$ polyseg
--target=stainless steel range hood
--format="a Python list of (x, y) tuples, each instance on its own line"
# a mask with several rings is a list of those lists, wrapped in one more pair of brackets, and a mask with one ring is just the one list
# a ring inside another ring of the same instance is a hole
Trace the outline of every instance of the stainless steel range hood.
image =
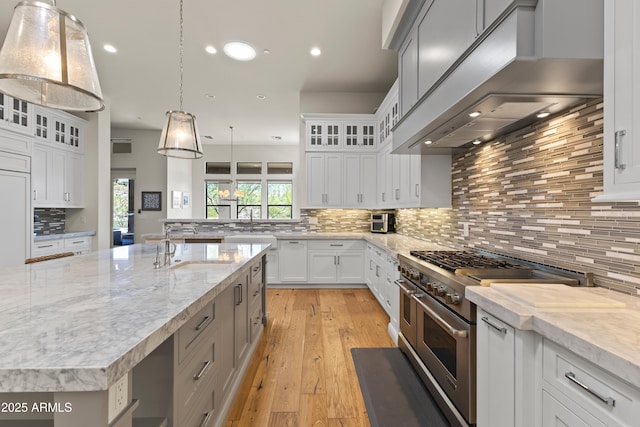
[[(543, 112), (554, 114), (602, 94), (603, 60), (603, 20), (602, 1), (594, 0), (581, 1), (571, 0), (540, 0), (533, 6), (515, 7), (505, 14), (499, 24), (482, 35), (457, 63), (405, 114), (393, 130), (393, 153), (400, 154), (416, 153), (433, 154), (447, 153), (474, 140), (489, 141), (538, 120), (537, 114)], [(472, 118), (469, 113), (479, 111), (479, 116)]]

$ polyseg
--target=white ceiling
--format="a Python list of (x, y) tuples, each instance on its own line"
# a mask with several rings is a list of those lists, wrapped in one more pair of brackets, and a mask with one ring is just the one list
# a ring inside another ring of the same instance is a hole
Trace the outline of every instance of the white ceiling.
[[(381, 49), (381, 0), (184, 0), (184, 110), (196, 114), (201, 135), (211, 135), (214, 142), (229, 142), (229, 126), (234, 125), (234, 143), (276, 143), (271, 136), (282, 136), (281, 144), (297, 143), (299, 138), (299, 92), (387, 92), (397, 75), (396, 52)], [(110, 100), (112, 127), (142, 129), (161, 129), (166, 110), (179, 109), (179, 0), (57, 0), (57, 6), (81, 20), (87, 26), (104, 95)], [(253, 45), (258, 51), (258, 57), (252, 62), (235, 62), (222, 53), (223, 43), (230, 40), (243, 40)], [(4, 37), (16, 1), (6, 0), (0, 2), (0, 34)], [(323, 53), (319, 58), (308, 54), (312, 46), (319, 46)], [(107, 53), (102, 47), (108, 42), (119, 50), (116, 54)], [(219, 49), (216, 55), (207, 54), (204, 49), (209, 44)], [(266, 96), (266, 100), (257, 100), (258, 93)], [(270, 54), (262, 53), (269, 48)]]

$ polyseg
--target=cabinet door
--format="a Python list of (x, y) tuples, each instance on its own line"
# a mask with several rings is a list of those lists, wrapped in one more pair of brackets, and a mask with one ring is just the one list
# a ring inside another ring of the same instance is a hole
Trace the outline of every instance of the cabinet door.
[(307, 153), (306, 161), (307, 173), (307, 202), (309, 206), (321, 206), (324, 204), (325, 196), (325, 157), (323, 153)]
[(62, 206), (66, 204), (66, 185), (65, 178), (66, 174), (65, 169), (67, 161), (66, 160), (66, 153), (56, 150), (50, 150), (51, 166), (48, 171), (47, 177), (48, 187), (48, 194), (47, 203), (54, 206)]
[(393, 193), (392, 195), (393, 205), (403, 205), (410, 202), (410, 178), (409, 180), (410, 172), (410, 155), (396, 155), (392, 154), (392, 177)]
[(0, 210), (0, 220), (5, 226), (3, 233), (7, 243), (3, 245), (0, 251), (0, 266), (16, 266), (24, 263), (25, 259), (30, 256), (30, 248), (29, 237), (32, 232), (32, 222), (31, 224), (32, 213), (29, 195), (30, 183), (30, 175), (27, 173), (20, 173), (0, 170), (0, 192), (11, 207)]
[(34, 206), (38, 207), (39, 205), (47, 202), (48, 198), (47, 178), (49, 174), (48, 171), (50, 167), (48, 159), (50, 151), (35, 144), (34, 143), (32, 155), (32, 169), (31, 173), (32, 181), (32, 197), (34, 202)]
[[(609, 12), (605, 21), (613, 26), (605, 29), (607, 40), (605, 44), (605, 116), (605, 146), (612, 149), (612, 156), (608, 156), (606, 168), (613, 166), (613, 179), (615, 184), (627, 185), (640, 183), (640, 84), (637, 78), (640, 72), (640, 9), (640, 4), (633, 0), (611, 0), (606, 8)], [(607, 83), (613, 78), (613, 84)]]
[(83, 192), (83, 178), (84, 160), (82, 155), (77, 155), (69, 153), (66, 154), (65, 175), (65, 201), (68, 206), (79, 207), (83, 207), (84, 203)]
[(277, 250), (268, 250), (266, 258), (267, 263), (266, 268), (266, 276), (267, 284), (271, 284), (279, 282), (279, 273), (278, 258), (278, 254)]
[(336, 281), (337, 256), (331, 252), (321, 252), (309, 251), (309, 281), (312, 283), (335, 283)]
[(481, 4), (478, 5), (478, 25), (477, 32), (480, 33), (494, 22), (505, 10), (512, 2), (512, 0), (481, 0)]
[(415, 105), (418, 99), (418, 53), (417, 40), (414, 31), (408, 36), (400, 50), (399, 55), (400, 97), (400, 113), (402, 117)]
[(234, 287), (229, 285), (221, 294), (216, 297), (216, 317), (224, 322), (223, 327), (218, 328), (217, 333), (219, 334), (217, 340), (219, 347), (219, 359), (217, 362), (220, 374), (218, 380), (218, 385), (217, 390), (224, 395), (228, 393), (234, 376), (236, 367), (234, 359), (235, 325), (235, 314)]
[(343, 162), (342, 154), (336, 153), (326, 153), (325, 168), (325, 206), (342, 206), (342, 160)]
[(409, 164), (409, 191), (408, 195), (410, 203), (416, 206), (420, 206), (421, 196), (421, 155), (410, 155)]
[(248, 281), (246, 275), (234, 285), (234, 301), (235, 307), (234, 311), (235, 321), (235, 367), (237, 370), (246, 355), (249, 348), (250, 338), (250, 328), (248, 306)]
[(417, 26), (418, 44), (418, 99), (428, 92), (473, 42), (476, 35), (476, 2), (467, 0), (433, 0), (432, 4), (427, 7), (427, 11)]
[(5, 94), (0, 93), (0, 126), (9, 129), (29, 135), (33, 135), (32, 128), (32, 124), (31, 120), (32, 114), (32, 108), (31, 104), (21, 100), (13, 98)]
[(374, 206), (376, 201), (377, 187), (377, 158), (375, 154), (369, 155), (362, 155), (361, 158), (360, 199), (360, 204), (366, 206)]
[(343, 205), (347, 207), (357, 206), (361, 204), (361, 178), (362, 174), (361, 167), (361, 156), (358, 154), (345, 154), (343, 160)]
[(365, 283), (364, 272), (364, 253), (360, 251), (350, 251), (348, 252), (341, 252), (337, 257), (337, 283)]
[(482, 310), (478, 310), (477, 334), (477, 427), (515, 427), (515, 329)]
[(307, 242), (298, 240), (296, 241), (284, 241), (279, 242), (279, 273), (281, 282), (307, 282), (308, 276), (307, 265)]

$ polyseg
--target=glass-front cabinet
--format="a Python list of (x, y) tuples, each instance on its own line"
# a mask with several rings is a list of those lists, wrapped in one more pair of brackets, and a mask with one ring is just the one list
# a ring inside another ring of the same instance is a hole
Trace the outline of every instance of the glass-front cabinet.
[(15, 131), (28, 134), (32, 134), (32, 115), (31, 111), (32, 107), (29, 103), (9, 96), (0, 92), (0, 128), (10, 129)]
[(306, 123), (306, 146), (309, 151), (329, 150), (334, 151), (368, 151), (377, 149), (378, 136), (376, 130), (376, 121), (373, 115), (363, 114), (306, 114), (302, 116)]

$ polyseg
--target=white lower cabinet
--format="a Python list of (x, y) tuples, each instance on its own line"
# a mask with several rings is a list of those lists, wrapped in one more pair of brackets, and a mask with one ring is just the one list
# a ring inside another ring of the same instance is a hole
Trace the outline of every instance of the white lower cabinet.
[(477, 427), (560, 426), (572, 427), (587, 426), (593, 427), (602, 426), (637, 426), (640, 412), (640, 389), (615, 376), (560, 345), (534, 332), (517, 329), (478, 307), (477, 318)]
[(365, 283), (364, 270), (364, 245), (362, 240), (313, 240), (309, 242), (308, 260), (309, 270), (309, 282), (314, 283)]
[(397, 257), (370, 243), (367, 243), (365, 262), (365, 276), (367, 285), (382, 307), (390, 317), (388, 329), (389, 333), (396, 342), (399, 329), (399, 290), (395, 283), (399, 277)]
[(274, 284), (280, 282), (279, 271), (279, 265), (278, 260), (279, 258), (277, 249), (271, 249), (267, 252), (266, 261), (267, 262), (266, 269), (266, 279), (268, 284)]
[(279, 282), (308, 282), (308, 270), (307, 266), (308, 258), (308, 242), (305, 240), (279, 240), (278, 244)]
[(536, 426), (536, 410), (539, 406), (536, 395), (536, 386), (540, 374), (538, 357), (541, 338), (533, 332), (515, 329), (498, 318), (478, 308), (477, 319), (477, 427), (513, 427)]
[(555, 423), (546, 425), (561, 425), (559, 419), (568, 426), (637, 426), (640, 413), (640, 389), (632, 386), (576, 354), (545, 338), (543, 345), (542, 393), (548, 395), (545, 406), (544, 399), (542, 410), (544, 423), (547, 419)]
[(91, 252), (93, 239), (91, 236), (85, 236), (69, 238), (64, 238), (62, 235), (60, 238), (54, 239), (33, 241), (31, 247), (31, 256), (36, 257), (56, 254), (66, 252), (72, 252), (76, 255), (78, 255)]

